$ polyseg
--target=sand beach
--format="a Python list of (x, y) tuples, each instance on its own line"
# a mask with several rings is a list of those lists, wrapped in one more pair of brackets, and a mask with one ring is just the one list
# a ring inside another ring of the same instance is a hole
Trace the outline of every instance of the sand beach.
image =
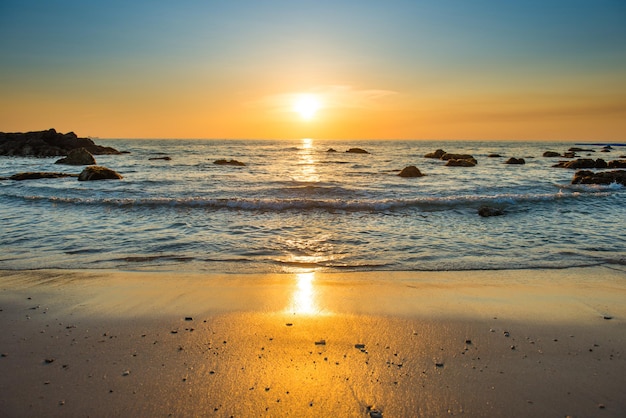
[(617, 417), (626, 414), (626, 357), (626, 286), (624, 271), (605, 266), (556, 270), (437, 272), (310, 273), (269, 275), (210, 275), (193, 273), (68, 270), (1, 271), (0, 275), (0, 417), (62, 416), (91, 417), (118, 416), (217, 416), (221, 417), (292, 416), (400, 417), (404, 416)]

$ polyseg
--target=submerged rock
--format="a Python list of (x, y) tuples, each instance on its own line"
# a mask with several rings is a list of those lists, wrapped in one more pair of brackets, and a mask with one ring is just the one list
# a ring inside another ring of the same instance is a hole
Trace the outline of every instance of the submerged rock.
[(21, 181), (25, 180), (44, 179), (60, 178), (71, 177), (79, 177), (75, 174), (62, 173), (54, 172), (25, 172), (23, 173), (18, 173), (9, 177), (10, 180)]
[(612, 168), (610, 169), (617, 168), (626, 168), (626, 160), (614, 160), (607, 163), (607, 168)]
[(505, 214), (503, 210), (498, 208), (487, 206), (483, 206), (478, 210), (478, 214), (482, 217), (484, 217), (501, 216)]
[(421, 177), (425, 175), (415, 166), (406, 166), (398, 175), (398, 176), (408, 178), (417, 177)]
[(67, 156), (56, 161), (55, 164), (76, 165), (92, 165), (96, 164), (96, 160), (92, 154), (84, 148), (81, 147), (70, 151)]
[(100, 166), (88, 166), (80, 173), (78, 177), (78, 181), (93, 181), (98, 180), (119, 179), (124, 178), (118, 173), (113, 170)]
[(148, 159), (151, 160), (157, 160), (170, 161), (171, 159), (172, 158), (168, 156), (164, 156), (162, 157), (152, 157)]
[(510, 157), (505, 163), (505, 164), (516, 165), (521, 165), (525, 164), (525, 162), (524, 158), (520, 158)]

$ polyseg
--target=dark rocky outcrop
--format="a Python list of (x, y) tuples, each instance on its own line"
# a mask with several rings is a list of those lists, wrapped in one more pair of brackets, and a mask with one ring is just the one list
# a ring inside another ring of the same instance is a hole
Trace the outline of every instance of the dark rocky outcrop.
[(478, 213), (481, 217), (501, 216), (505, 214), (503, 210), (498, 208), (487, 206), (481, 206), (483, 207), (479, 208)]
[(626, 170), (622, 170), (599, 172), (594, 172), (587, 170), (582, 170), (575, 173), (571, 184), (594, 184), (607, 185), (615, 182), (626, 186)]
[(369, 154), (369, 152), (361, 148), (351, 148), (347, 150), (346, 153), (367, 154)]
[(69, 152), (67, 156), (56, 161), (55, 164), (76, 165), (92, 165), (96, 164), (96, 161), (92, 154), (84, 148), (77, 148)]
[(171, 159), (172, 158), (168, 156), (164, 156), (162, 157), (152, 157), (148, 159), (151, 160), (157, 160), (170, 161)]
[(489, 158), (502, 158), (501, 154), (493, 153), (486, 156)]
[(424, 157), (424, 158), (428, 158), (441, 159), (442, 156), (447, 153), (445, 151), (441, 149), (437, 149), (436, 151), (429, 153), (425, 154)]
[(245, 166), (246, 164), (242, 162), (233, 159), (229, 160), (223, 159), (219, 159), (214, 161), (214, 164), (218, 165), (237, 166)]
[(445, 165), (447, 166), (458, 167), (473, 167), (477, 164), (475, 159), (449, 159)]
[(595, 150), (591, 149), (586, 149), (578, 147), (572, 147), (568, 149), (568, 151), (573, 152), (595, 152)]
[(612, 160), (614, 161), (609, 161), (607, 164), (607, 168), (612, 168), (610, 169), (617, 168), (626, 168), (626, 160)]
[(561, 155), (557, 152), (551, 151), (547, 151), (543, 153), (543, 157), (550, 158), (560, 157)]
[(337, 152), (334, 148), (330, 148), (325, 152), (331, 153), (335, 153)]
[(64, 156), (74, 149), (84, 148), (93, 155), (116, 154), (122, 154), (113, 148), (96, 145), (90, 138), (79, 138), (75, 133), (71, 132), (64, 134), (58, 133), (53, 128), (46, 131), (38, 131), (23, 133), (0, 133), (0, 155), (9, 156), (36, 157), (43, 157)]
[(525, 164), (525, 160), (524, 158), (520, 158), (510, 157), (505, 163), (505, 164), (516, 165), (523, 165)]
[(93, 181), (98, 180), (119, 179), (124, 178), (118, 173), (113, 170), (100, 166), (94, 166), (87, 166), (78, 176), (78, 181)]
[(401, 171), (398, 175), (398, 176), (407, 178), (420, 177), (424, 176), (416, 166), (408, 166), (401, 170)]
[(580, 158), (575, 160), (569, 161), (562, 161), (552, 167), (562, 168), (575, 169), (589, 169), (594, 168), (599, 169), (603, 169), (609, 167), (606, 161), (602, 159), (596, 159), (596, 160), (584, 158)]
[(71, 177), (79, 177), (75, 174), (62, 173), (54, 172), (25, 172), (23, 173), (18, 173), (13, 175), (9, 177), (10, 180), (21, 181), (25, 180), (46, 179), (60, 178)]

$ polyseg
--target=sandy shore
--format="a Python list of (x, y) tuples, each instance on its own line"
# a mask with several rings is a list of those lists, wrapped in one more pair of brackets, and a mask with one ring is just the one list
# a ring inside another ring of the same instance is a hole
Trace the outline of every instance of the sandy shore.
[(607, 417), (626, 416), (626, 271), (599, 267), (549, 271), (311, 274), (250, 276), (104, 271), (0, 271), (0, 417), (64, 416), (81, 417), (120, 416), (191, 416), (400, 417), (408, 416)]

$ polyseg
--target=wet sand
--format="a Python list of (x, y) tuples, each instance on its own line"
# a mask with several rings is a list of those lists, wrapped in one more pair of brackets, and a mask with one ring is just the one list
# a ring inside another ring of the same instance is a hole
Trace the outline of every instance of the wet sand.
[(558, 270), (459, 272), (387, 272), (281, 275), (215, 275), (182, 273), (99, 271), (0, 271), (0, 417), (54, 416), (171, 416), (182, 417), (203, 416), (390, 417), (413, 416), (584, 416), (617, 417), (626, 415), (626, 273), (622, 268), (595, 267)]

